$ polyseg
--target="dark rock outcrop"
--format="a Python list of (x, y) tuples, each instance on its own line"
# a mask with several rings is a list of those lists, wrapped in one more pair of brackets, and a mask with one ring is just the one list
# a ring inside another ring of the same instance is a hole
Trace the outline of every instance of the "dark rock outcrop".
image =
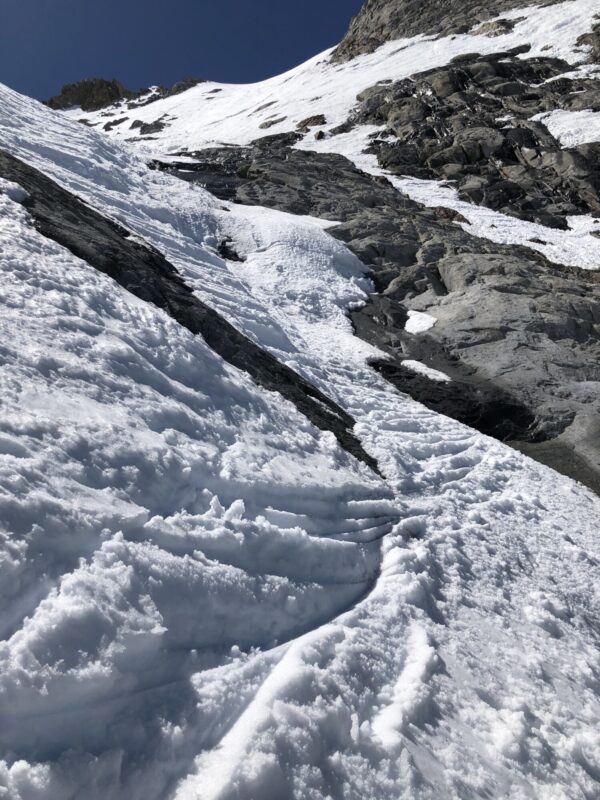
[(201, 335), (209, 346), (226, 361), (247, 373), (262, 387), (277, 392), (290, 401), (317, 427), (332, 432), (347, 451), (378, 472), (377, 462), (366, 453), (352, 432), (355, 422), (343, 409), (299, 375), (249, 339), (196, 297), (173, 266), (156, 250), (130, 238), (130, 233), (112, 220), (103, 216), (41, 173), (8, 153), (0, 151), (0, 176), (21, 185), (29, 195), (23, 204), (32, 216), (36, 227), (43, 235), (54, 240), (99, 271), (106, 274), (137, 297), (162, 309), (193, 334)]
[(150, 93), (149, 89), (134, 91), (127, 89), (120, 81), (94, 78), (84, 80), (63, 86), (60, 94), (49, 99), (45, 104), (55, 110), (66, 110), (74, 107), (78, 107), (87, 112), (108, 108), (121, 101), (128, 101), (131, 108), (140, 107), (147, 105), (161, 99), (179, 94), (202, 82), (200, 79), (190, 78), (177, 82), (171, 87), (158, 86)]
[(136, 97), (136, 93), (129, 90), (116, 80), (108, 80), (95, 78), (64, 85), (60, 94), (49, 99), (46, 103), (50, 108), (57, 110), (64, 110), (74, 107), (80, 107), (85, 111), (95, 111), (111, 105), (122, 100), (129, 100)]
[(429, 179), (452, 180), (463, 199), (551, 227), (567, 228), (566, 216), (581, 213), (600, 213), (600, 171), (597, 145), (587, 145), (564, 150), (541, 123), (531, 120), (535, 115), (561, 108), (570, 111), (587, 109), (600, 111), (600, 82), (592, 80), (572, 80), (560, 76), (570, 68), (566, 63), (553, 59), (520, 59), (513, 53), (499, 53), (492, 56), (465, 56), (448, 65), (392, 84), (374, 86), (358, 96), (359, 104), (352, 117), (352, 122), (382, 125), (387, 130), (371, 147), (382, 166), (391, 173)]

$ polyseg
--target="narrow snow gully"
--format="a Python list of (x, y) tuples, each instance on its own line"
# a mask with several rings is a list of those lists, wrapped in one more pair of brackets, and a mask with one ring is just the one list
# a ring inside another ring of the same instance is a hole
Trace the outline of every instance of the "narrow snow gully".
[(98, 212), (34, 168), (6, 152), (0, 151), (0, 177), (20, 185), (28, 196), (23, 203), (35, 221), (38, 230), (117, 282), (142, 300), (154, 303), (193, 333), (200, 334), (211, 348), (229, 363), (245, 371), (260, 385), (268, 390), (277, 392), (290, 401), (315, 425), (322, 430), (332, 432), (345, 450), (380, 474), (376, 460), (366, 452), (352, 431), (355, 423), (351, 416), (322, 392), (235, 328), (219, 314), (196, 297), (174, 267), (157, 250), (131, 238), (131, 233)]

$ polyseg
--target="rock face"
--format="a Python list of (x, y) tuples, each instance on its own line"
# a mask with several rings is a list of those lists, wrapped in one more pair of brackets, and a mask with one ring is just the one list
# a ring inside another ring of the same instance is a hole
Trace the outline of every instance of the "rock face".
[[(341, 240), (370, 268), (377, 292), (365, 308), (353, 314), (356, 332), (388, 353), (390, 361), (375, 364), (384, 377), (426, 405), (503, 440), (600, 490), (598, 452), (600, 399), (594, 387), (600, 385), (600, 286), (596, 274), (554, 265), (528, 249), (496, 244), (471, 235), (456, 224), (452, 211), (424, 208), (397, 192), (386, 179), (363, 174), (343, 157), (291, 149), (296, 133), (262, 138), (247, 148), (222, 148), (189, 153), (183, 164), (156, 165), (190, 181), (197, 181), (220, 198), (342, 221), (329, 232)], [(415, 336), (404, 330), (409, 309), (427, 310), (439, 320), (429, 332)], [(417, 359), (453, 377), (453, 384), (439, 384), (402, 367), (406, 358)]]
[(599, 145), (591, 144), (564, 150), (541, 123), (532, 120), (537, 114), (558, 109), (573, 111), (588, 109), (600, 111), (600, 85), (594, 80), (575, 80), (558, 77), (569, 69), (564, 62), (551, 59), (519, 59), (516, 53), (500, 53), (495, 56), (481, 57), (475, 54), (457, 59), (447, 67), (415, 75), (411, 79), (373, 87), (358, 96), (359, 104), (352, 121), (386, 126), (386, 135), (372, 145), (381, 165), (392, 173), (428, 179), (452, 180), (463, 199), (528, 220), (554, 227), (567, 228), (566, 215), (600, 212), (600, 188)]
[[(360, 12), (353, 18), (348, 32), (333, 54), (333, 59), (339, 62), (348, 60), (358, 55), (373, 51), (387, 41), (420, 35), (447, 35), (467, 32), (481, 23), (510, 10), (538, 4), (535, 0), (467, 0), (378, 0), (366, 0)], [(549, 5), (560, 0), (550, 0)], [(494, 33), (484, 29), (483, 33)]]
[(118, 80), (107, 80), (95, 78), (81, 81), (63, 86), (60, 94), (49, 99), (46, 103), (49, 107), (58, 110), (65, 110), (79, 105), (84, 111), (91, 111), (98, 110), (124, 99), (132, 99), (137, 95), (125, 87)]

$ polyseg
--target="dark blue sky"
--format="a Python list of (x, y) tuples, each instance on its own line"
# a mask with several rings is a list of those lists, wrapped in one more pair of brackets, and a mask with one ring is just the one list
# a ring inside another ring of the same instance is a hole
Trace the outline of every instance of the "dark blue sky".
[(351, 17), (363, 5), (361, 0), (184, 0), (0, 0), (0, 81), (24, 93), (43, 99), (57, 93), (63, 84), (88, 77), (117, 78), (133, 90), (159, 83), (169, 85), (185, 77), (205, 78), (225, 82), (248, 82), (275, 75), (336, 43), (342, 38)]

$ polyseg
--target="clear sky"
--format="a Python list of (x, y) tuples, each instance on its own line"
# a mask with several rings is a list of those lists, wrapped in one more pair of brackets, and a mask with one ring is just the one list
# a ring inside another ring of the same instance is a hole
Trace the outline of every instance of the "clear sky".
[(350, 19), (362, 5), (362, 0), (194, 0), (0, 0), (0, 82), (42, 100), (57, 93), (64, 83), (91, 77), (117, 78), (133, 90), (156, 84), (170, 85), (181, 78), (194, 77), (227, 82), (249, 82), (275, 75), (338, 42), (344, 34)]

